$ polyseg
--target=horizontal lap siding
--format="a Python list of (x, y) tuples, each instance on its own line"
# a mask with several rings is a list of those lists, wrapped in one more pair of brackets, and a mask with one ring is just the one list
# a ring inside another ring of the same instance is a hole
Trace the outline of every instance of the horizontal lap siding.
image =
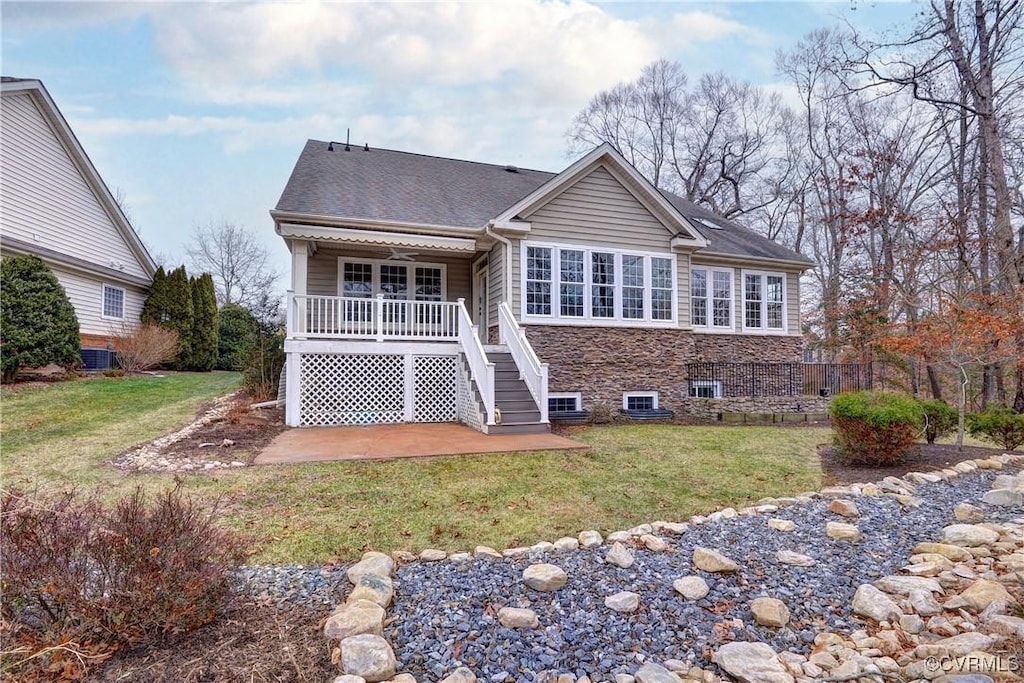
[(498, 307), (503, 299), (505, 286), (505, 246), (499, 242), (491, 250), (489, 255), (488, 294), (488, 324), (492, 326), (498, 324)]
[(107, 337), (114, 333), (120, 332), (124, 325), (134, 327), (138, 322), (146, 295), (141, 289), (124, 286), (120, 283), (106, 282), (109, 286), (120, 287), (125, 290), (125, 321), (121, 321), (102, 318), (102, 286), (105, 282), (102, 278), (86, 275), (77, 271), (66, 270), (59, 266), (50, 266), (56, 277), (65, 290), (74, 308), (79, 323), (80, 333)]
[(148, 277), (132, 251), (50, 126), (28, 94), (4, 95), (0, 107), (0, 123), (3, 133), (0, 149), (3, 159), (3, 181), (0, 185), (0, 220), (6, 235), (104, 266), (110, 266), (112, 261), (123, 265), (124, 272), (143, 277)]
[[(321, 249), (308, 259), (307, 293), (311, 295), (330, 296), (338, 296), (338, 258), (343, 257), (355, 260), (380, 260), (386, 255), (382, 253), (353, 250)], [(461, 258), (421, 254), (415, 257), (418, 262), (442, 264), (446, 265), (447, 279), (447, 300), (452, 301), (463, 298), (471, 302), (471, 261), (467, 258)], [(406, 261), (396, 261), (396, 263), (410, 263)]]
[[(776, 270), (769, 266), (752, 266), (745, 268), (737, 266), (728, 266), (717, 263), (695, 263), (692, 267), (731, 268), (733, 272), (733, 288), (734, 324), (733, 331), (743, 332), (743, 317), (744, 312), (743, 295), (743, 270), (773, 273), (784, 273), (786, 282), (787, 334), (793, 336), (801, 336), (799, 285), (800, 273), (790, 271)], [(690, 279), (688, 272), (686, 277), (687, 297)], [(689, 318), (687, 310), (687, 323)]]
[[(670, 240), (674, 235), (602, 165), (578, 181), (532, 214), (524, 217), (532, 223), (528, 241), (535, 241), (605, 247), (613, 249), (671, 253)], [(677, 302), (680, 324), (688, 322), (687, 301), (688, 264), (683, 256), (679, 256), (677, 266)], [(519, 316), (521, 309), (520, 279), (521, 265), (521, 249), (519, 240), (515, 240), (513, 258), (513, 311)]]

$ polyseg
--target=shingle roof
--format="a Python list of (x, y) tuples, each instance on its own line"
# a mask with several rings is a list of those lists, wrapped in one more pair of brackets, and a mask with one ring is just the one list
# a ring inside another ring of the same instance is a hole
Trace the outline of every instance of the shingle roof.
[[(409, 153), (354, 145), (346, 152), (343, 144), (334, 144), (334, 151), (328, 151), (328, 141), (308, 140), (287, 183), (275, 210), (279, 212), (430, 225), (481, 227), (558, 174), (521, 168), (512, 173), (505, 166)], [(685, 218), (704, 221), (694, 225), (708, 241), (705, 253), (811, 262), (804, 257), (735, 222), (724, 219), (710, 211), (668, 192), (661, 192)], [(712, 229), (709, 224), (723, 225), (724, 229)]]

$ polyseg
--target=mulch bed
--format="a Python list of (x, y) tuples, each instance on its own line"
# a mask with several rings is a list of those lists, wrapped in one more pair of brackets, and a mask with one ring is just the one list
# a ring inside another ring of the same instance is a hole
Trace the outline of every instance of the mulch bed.
[(968, 459), (986, 459), (1008, 452), (1002, 449), (964, 446), (960, 452), (955, 445), (933, 444), (917, 444), (908, 453), (904, 461), (897, 465), (886, 467), (869, 467), (845, 465), (838, 459), (837, 450), (834, 446), (824, 446), (819, 449), (824, 477), (826, 485), (876, 482), (888, 476), (900, 477), (911, 471), (926, 472), (946, 468)]
[(211, 681), (322, 682), (330, 680), (340, 672), (331, 662), (331, 643), (321, 634), (322, 622), (328, 616), (325, 610), (316, 611), (300, 605), (260, 605), (247, 598), (233, 597), (216, 621), (189, 634), (120, 654), (106, 664), (102, 671), (90, 675), (89, 679), (107, 682), (168, 682), (195, 683)]
[[(226, 460), (242, 460), (248, 464), (278, 435), (287, 429), (282, 408), (259, 409), (255, 410), (248, 408), (249, 399), (241, 394), (235, 406), (223, 419), (212, 422), (188, 437), (171, 445), (166, 450), (183, 457)], [(247, 457), (239, 457), (238, 452), (247, 452)], [(231, 446), (221, 446), (227, 443)]]

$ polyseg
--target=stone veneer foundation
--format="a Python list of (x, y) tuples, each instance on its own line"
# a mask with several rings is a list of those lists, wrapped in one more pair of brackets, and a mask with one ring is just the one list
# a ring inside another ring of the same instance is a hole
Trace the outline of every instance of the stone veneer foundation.
[[(802, 338), (797, 336), (733, 335), (699, 334), (677, 329), (554, 326), (525, 326), (527, 337), (541, 360), (549, 364), (549, 392), (581, 392), (584, 410), (602, 402), (615, 410), (622, 406), (622, 393), (636, 391), (658, 391), (660, 407), (682, 413), (690, 413), (694, 407), (687, 393), (687, 363), (699, 362), (797, 362), (801, 360)], [(794, 411), (800, 397), (786, 397), (785, 404), (793, 403), (793, 407), (781, 412)], [(757, 411), (776, 410), (767, 404)]]

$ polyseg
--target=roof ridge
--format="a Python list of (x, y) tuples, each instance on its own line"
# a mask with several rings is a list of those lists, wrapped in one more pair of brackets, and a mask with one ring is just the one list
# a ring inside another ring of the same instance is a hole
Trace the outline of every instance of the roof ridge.
[[(521, 171), (527, 171), (552, 175), (558, 175), (558, 172), (549, 171), (507, 164), (497, 164), (466, 159), (399, 150), (382, 147), (369, 147), (373, 151), (382, 151), (411, 156), (477, 165), (486, 166), (504, 170), (510, 165)], [(310, 138), (307, 143), (316, 143), (323, 144), (325, 147), (332, 142)], [(358, 143), (349, 143), (353, 146), (359, 147)], [(345, 144), (338, 141), (333, 141), (334, 144)]]

